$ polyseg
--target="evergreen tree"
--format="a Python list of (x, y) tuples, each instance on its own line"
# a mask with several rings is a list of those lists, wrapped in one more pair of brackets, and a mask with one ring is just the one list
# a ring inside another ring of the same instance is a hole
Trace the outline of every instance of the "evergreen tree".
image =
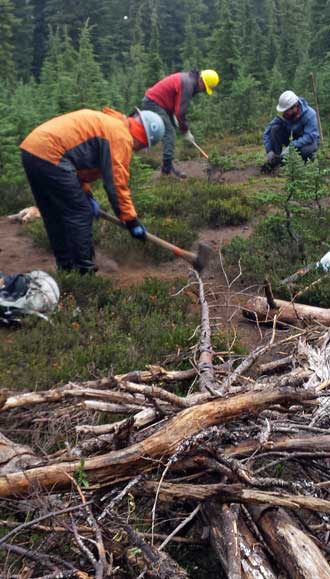
[(301, 57), (305, 52), (305, 47), (309, 37), (308, 26), (306, 18), (305, 6), (301, 2), (301, 0), (292, 0), (288, 2), (285, 0), (281, 0), (280, 7), (281, 11), (280, 15), (281, 23), (281, 38), (278, 63), (282, 71), (282, 73), (288, 84), (292, 86), (297, 66), (301, 61)]
[(16, 23), (14, 27), (14, 57), (18, 78), (28, 81), (32, 72), (33, 50), (33, 45), (32, 41), (34, 33), (34, 23), (33, 6), (30, 0), (14, 0)]
[(33, 19), (34, 23), (33, 38), (32, 45), (33, 43), (33, 53), (32, 72), (36, 78), (39, 78), (43, 61), (47, 51), (48, 46), (47, 44), (48, 30), (45, 18), (45, 0), (33, 0)]
[(228, 3), (228, 0), (223, 0), (223, 2), (219, 18), (211, 38), (210, 54), (213, 67), (221, 71), (222, 80), (222, 91), (226, 94), (230, 94), (231, 84), (237, 77), (240, 65), (239, 42), (236, 33), (236, 27), (232, 19)]
[(205, 63), (205, 67), (210, 68), (206, 59), (206, 42), (208, 35), (207, 30), (207, 26), (205, 22), (205, 16), (207, 8), (203, 1), (199, 0), (196, 0), (187, 12), (187, 16), (185, 24), (184, 35), (181, 52), (182, 52), (182, 56), (183, 66), (185, 70), (196, 69), (202, 68), (203, 61)]
[(0, 23), (0, 78), (11, 84), (16, 80), (16, 68), (14, 62), (14, 27), (17, 25), (18, 21), (14, 14), (14, 6), (11, 0), (0, 0), (0, 12), (1, 16)]
[(84, 107), (99, 108), (108, 103), (108, 87), (103, 75), (99, 64), (96, 59), (94, 48), (91, 41), (91, 31), (88, 20), (83, 26), (80, 32), (79, 45), (77, 56), (77, 60), (75, 68), (75, 96), (76, 108)]
[(329, 46), (329, 39), (324, 37), (323, 31), (329, 27), (329, 0), (311, 0), (309, 11), (309, 18), (311, 35), (311, 39), (309, 47), (309, 55), (313, 64), (316, 65), (321, 64), (326, 55), (326, 50), (325, 46)]
[(162, 61), (160, 54), (160, 44), (158, 22), (157, 9), (156, 5), (151, 5), (150, 8), (152, 8), (151, 15), (151, 29), (150, 40), (147, 52), (146, 59), (146, 63), (145, 86), (147, 87), (151, 86), (164, 76), (164, 69)]

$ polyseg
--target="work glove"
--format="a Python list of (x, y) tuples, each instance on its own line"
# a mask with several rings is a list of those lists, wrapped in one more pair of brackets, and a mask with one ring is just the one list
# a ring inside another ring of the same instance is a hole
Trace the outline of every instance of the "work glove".
[(323, 270), (329, 272), (330, 270), (330, 252), (327, 252), (320, 260), (316, 265), (318, 267), (322, 267)]
[(183, 135), (185, 140), (190, 143), (193, 144), (195, 143), (195, 139), (193, 135), (190, 130), (187, 130)]
[(132, 237), (141, 241), (145, 241), (146, 239), (146, 229), (140, 221), (136, 218), (135, 219), (128, 221), (126, 221), (126, 225)]
[(276, 156), (275, 152), (271, 150), (267, 154), (267, 162), (271, 163), (275, 158)]
[(284, 148), (281, 153), (281, 158), (283, 158), (288, 154), (290, 149), (288, 145), (287, 147)]
[(92, 209), (93, 215), (94, 218), (97, 219), (100, 217), (100, 206), (96, 200), (92, 197), (88, 197), (88, 199)]

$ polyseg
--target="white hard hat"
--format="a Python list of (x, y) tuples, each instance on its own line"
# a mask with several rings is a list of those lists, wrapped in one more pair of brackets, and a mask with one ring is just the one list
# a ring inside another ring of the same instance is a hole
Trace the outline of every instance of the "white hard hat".
[(165, 127), (164, 122), (160, 115), (152, 111), (145, 110), (141, 111), (138, 107), (135, 107), (135, 110), (138, 114), (141, 120), (146, 133), (148, 144), (148, 149), (153, 145), (157, 144), (157, 142), (163, 138), (165, 131)]
[(297, 103), (299, 99), (298, 97), (293, 91), (287, 90), (280, 95), (277, 107), (276, 108), (278, 112), (282, 113), (286, 111), (292, 107)]

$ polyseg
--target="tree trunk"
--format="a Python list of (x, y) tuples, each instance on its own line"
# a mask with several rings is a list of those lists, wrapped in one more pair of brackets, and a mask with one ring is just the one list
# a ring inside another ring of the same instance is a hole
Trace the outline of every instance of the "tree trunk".
[(278, 561), (291, 579), (330, 579), (330, 568), (327, 561), (316, 544), (282, 508), (277, 509), (271, 508), (264, 510), (254, 506), (251, 510), (269, 546), (274, 553)]
[(280, 300), (276, 299), (276, 304), (279, 309), (270, 309), (265, 297), (256, 296), (247, 301), (242, 311), (243, 315), (247, 318), (255, 321), (264, 322), (271, 322), (276, 315), (277, 321), (291, 324), (296, 326), (303, 324), (317, 322), (328, 327), (330, 326), (330, 310), (328, 309)]

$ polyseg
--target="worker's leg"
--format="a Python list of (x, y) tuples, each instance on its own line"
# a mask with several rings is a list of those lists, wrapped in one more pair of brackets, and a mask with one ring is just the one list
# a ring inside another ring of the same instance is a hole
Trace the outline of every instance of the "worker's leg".
[(44, 221), (51, 246), (59, 269), (76, 269), (83, 273), (95, 271), (95, 266), (93, 258), (92, 229), (92, 211), (87, 198), (81, 187), (75, 171), (65, 171), (43, 160), (23, 151), (22, 156), (23, 165), (32, 189), (33, 194)]
[(174, 155), (176, 136), (175, 129), (171, 118), (165, 110), (152, 100), (144, 96), (142, 103), (144, 110), (150, 110), (160, 115), (164, 122), (165, 127), (165, 131), (164, 136), (162, 141), (163, 145), (163, 161), (162, 172), (168, 174), (171, 172)]
[(299, 149), (299, 152), (304, 161), (307, 162), (307, 160), (312, 160), (314, 159), (314, 155), (316, 152), (319, 146), (317, 141), (314, 141), (312, 144), (306, 145)]
[(274, 151), (275, 155), (279, 157), (282, 151), (282, 148), (288, 146), (290, 141), (290, 133), (280, 118), (278, 118), (278, 122), (275, 122), (271, 129), (270, 140), (271, 138), (271, 150)]

